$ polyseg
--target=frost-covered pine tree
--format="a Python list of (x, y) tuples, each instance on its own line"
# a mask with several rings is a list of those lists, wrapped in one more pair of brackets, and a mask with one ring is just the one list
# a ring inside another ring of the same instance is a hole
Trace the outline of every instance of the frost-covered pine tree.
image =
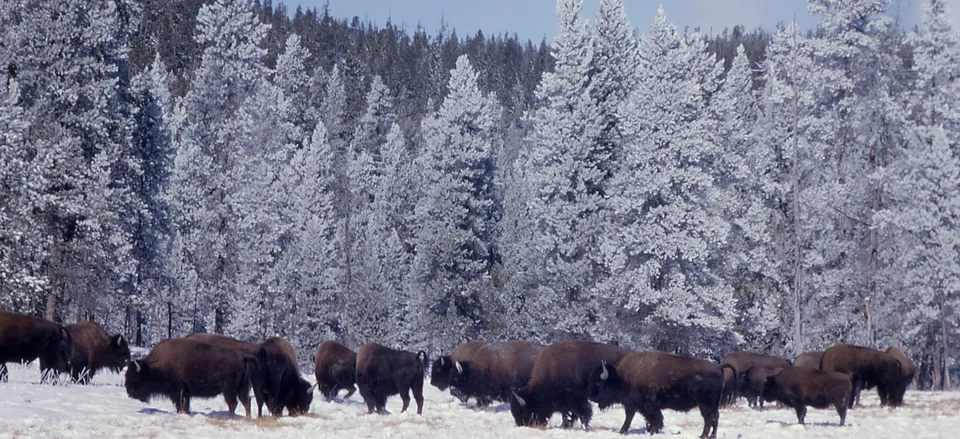
[(830, 146), (822, 160), (821, 172), (825, 173), (826, 186), (811, 199), (815, 209), (824, 209), (832, 214), (821, 223), (823, 240), (815, 246), (821, 254), (820, 268), (809, 276), (805, 285), (815, 291), (836, 291), (845, 293), (842, 302), (833, 305), (833, 314), (856, 313), (861, 319), (845, 319), (826, 329), (835, 339), (876, 347), (877, 310), (888, 294), (898, 294), (883, 288), (887, 281), (880, 277), (883, 266), (897, 256), (893, 238), (880, 235), (880, 231), (873, 223), (874, 213), (883, 209), (886, 198), (882, 170), (899, 157), (904, 118), (899, 101), (903, 63), (898, 54), (901, 44), (890, 16), (885, 13), (890, 0), (810, 0), (809, 8), (812, 13), (821, 16), (815, 54), (818, 67), (831, 76), (819, 100), (825, 112), (820, 119), (824, 139)]
[[(179, 104), (173, 122), (173, 135), (176, 154), (169, 195), (178, 220), (178, 230), (183, 246), (183, 253), (192, 269), (183, 273), (196, 273), (195, 308), (193, 331), (209, 331), (223, 333), (230, 317), (230, 300), (240, 289), (242, 282), (237, 276), (242, 266), (239, 206), (251, 183), (257, 183), (258, 189), (265, 187), (259, 179), (250, 182), (241, 180), (250, 168), (242, 161), (256, 147), (249, 136), (255, 108), (250, 108), (251, 99), (266, 80), (263, 58), (265, 52), (260, 46), (268, 28), (259, 22), (248, 2), (241, 0), (220, 0), (213, 4), (202, 7), (198, 16), (198, 42), (205, 46), (201, 62), (187, 93)], [(256, 102), (267, 106), (276, 103)]]
[(948, 18), (948, 6), (945, 0), (929, 0), (924, 3), (924, 30), (911, 36), (914, 53), (915, 83), (907, 107), (909, 117), (906, 154), (892, 166), (887, 175), (889, 180), (890, 204), (876, 216), (884, 231), (900, 237), (899, 254), (886, 269), (886, 278), (897, 278), (898, 293), (889, 295), (881, 314), (889, 324), (884, 338), (891, 344), (905, 347), (914, 357), (925, 354), (920, 360), (931, 364), (932, 377), (922, 377), (923, 382), (932, 378), (934, 388), (952, 389), (947, 367), (957, 348), (950, 343), (957, 339), (960, 298), (960, 237), (956, 229), (956, 219), (960, 211), (960, 95), (960, 39)]
[(607, 265), (612, 274), (605, 288), (612, 302), (623, 308), (631, 323), (626, 328), (639, 342), (663, 350), (702, 355), (722, 349), (736, 316), (732, 289), (719, 273), (717, 248), (727, 237), (730, 226), (725, 219), (711, 214), (710, 209), (718, 195), (714, 164), (717, 160), (718, 150), (710, 131), (709, 96), (716, 91), (720, 70), (696, 35), (685, 40), (667, 20), (661, 9), (647, 33), (641, 37), (639, 48), (641, 63), (638, 85), (620, 110), (626, 115), (624, 129), (628, 140), (620, 173), (615, 176), (610, 202), (618, 220), (604, 243)]
[(607, 303), (596, 296), (596, 287), (603, 274), (603, 263), (599, 242), (607, 217), (607, 205), (603, 194), (592, 189), (592, 183), (602, 180), (606, 170), (590, 160), (603, 156), (596, 141), (601, 132), (602, 117), (593, 95), (590, 73), (592, 69), (594, 44), (592, 34), (580, 17), (581, 0), (557, 0), (557, 9), (560, 31), (552, 46), (555, 63), (554, 72), (544, 74), (535, 94), (540, 104), (531, 115), (530, 154), (524, 174), (529, 196), (527, 209), (528, 221), (514, 223), (529, 239), (529, 244), (513, 260), (527, 264), (524, 293), (537, 319), (532, 325), (544, 340), (572, 337), (608, 338), (595, 329), (608, 324), (600, 313)]
[(485, 325), (482, 304), (491, 293), (490, 271), (499, 254), (493, 238), (499, 210), (494, 191), (494, 155), (502, 141), (497, 129), (501, 111), (494, 98), (479, 90), (478, 75), (466, 55), (461, 55), (451, 73), (447, 95), (436, 114), (422, 123), (425, 149), (418, 163), (423, 194), (416, 207), (417, 234), (413, 276), (420, 291), (415, 311), (417, 327), (428, 338), (419, 340), (417, 345), (448, 352), (467, 339), (473, 339)]
[(276, 68), (273, 74), (273, 83), (280, 88), (290, 103), (292, 114), (292, 122), (306, 132), (312, 132), (318, 116), (311, 105), (316, 100), (312, 94), (322, 91), (311, 87), (311, 76), (307, 70), (306, 64), (311, 53), (302, 46), (300, 38), (297, 34), (290, 34), (287, 38), (283, 52), (278, 55)]

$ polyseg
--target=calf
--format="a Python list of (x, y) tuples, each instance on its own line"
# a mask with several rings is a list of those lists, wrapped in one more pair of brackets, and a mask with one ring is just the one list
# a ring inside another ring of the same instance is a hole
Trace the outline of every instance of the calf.
[(125, 385), (128, 396), (147, 403), (155, 395), (165, 396), (173, 401), (178, 413), (189, 413), (191, 397), (212, 397), (222, 394), (232, 417), (236, 409), (238, 397), (244, 407), (248, 419), (251, 415), (249, 392), (250, 388), (250, 377), (256, 366), (258, 360), (237, 350), (186, 339), (169, 339), (160, 343), (142, 360), (128, 362), (125, 378)]
[(130, 359), (130, 350), (126, 340), (121, 334), (111, 336), (97, 323), (90, 321), (71, 324), (66, 327), (73, 336), (74, 346), (70, 369), (73, 380), (81, 384), (89, 384), (97, 372), (102, 369), (107, 369), (119, 373)]
[(736, 373), (735, 368), (727, 364), (718, 365), (706, 360), (657, 352), (631, 352), (615, 363), (597, 365), (590, 378), (590, 389), (591, 399), (597, 402), (601, 410), (617, 403), (624, 405), (626, 417), (620, 432), (626, 435), (636, 413), (640, 412), (646, 420), (646, 431), (652, 434), (661, 432), (663, 427), (662, 409), (685, 411), (698, 407), (705, 422), (700, 438), (716, 437), (719, 418), (719, 407), (724, 390), (724, 368)]
[(903, 395), (906, 387), (900, 362), (892, 355), (872, 349), (858, 346), (841, 344), (833, 346), (825, 351), (821, 361), (820, 370), (838, 372), (850, 374), (854, 393), (857, 397), (848, 400), (849, 407), (853, 407), (861, 389), (877, 387), (881, 405), (899, 406), (902, 402)]
[(410, 400), (409, 393), (411, 388), (417, 404), (417, 414), (422, 416), (423, 400), (423, 385), (427, 356), (423, 351), (416, 353), (391, 349), (375, 343), (368, 343), (360, 348), (357, 354), (356, 373), (356, 382), (360, 393), (368, 407), (368, 413), (378, 412), (383, 414), (388, 396), (399, 394), (403, 401), (402, 412), (407, 410)]
[(487, 401), (498, 399), (507, 402), (513, 389), (523, 387), (529, 381), (537, 355), (545, 346), (527, 341), (510, 341), (499, 343), (489, 343), (482, 346), (470, 360), (456, 361), (451, 371), (450, 380), (451, 386), (461, 389), (465, 393)]
[(0, 382), (8, 382), (7, 362), (30, 362), (40, 358), (41, 382), (45, 382), (52, 374), (65, 373), (69, 371), (74, 345), (72, 334), (68, 329), (53, 322), (29, 316), (4, 311), (0, 311)]
[(344, 398), (349, 398), (356, 390), (356, 369), (357, 353), (337, 341), (325, 341), (318, 346), (314, 357), (316, 381), (321, 393), (330, 402), (342, 388), (349, 390)]
[[(225, 348), (238, 350), (244, 354), (254, 358), (258, 357), (260, 346), (255, 343), (239, 341), (233, 338), (220, 335), (207, 333), (196, 333), (186, 337), (186, 339), (203, 343), (215, 345)], [(263, 417), (262, 408), (266, 401), (263, 395), (262, 388), (262, 380), (254, 379), (263, 373), (258, 366), (251, 374), (253, 392), (257, 403), (257, 408), (258, 418)]]
[(844, 425), (849, 401), (853, 398), (853, 387), (849, 375), (841, 373), (826, 371), (804, 367), (792, 367), (766, 379), (762, 393), (763, 399), (767, 401), (778, 401), (788, 406), (795, 408), (800, 425), (805, 423), (806, 408), (810, 406), (816, 408), (829, 408), (832, 404), (836, 409), (840, 417), (840, 426)]
[[(451, 386), (450, 380), (452, 368), (456, 362), (461, 361), (470, 360), (475, 353), (484, 345), (489, 342), (483, 341), (471, 341), (460, 345), (450, 356), (441, 356), (434, 361), (431, 368), (431, 384), (442, 391), (449, 387), (451, 387), (451, 394), (458, 398), (464, 403), (473, 395), (465, 394), (461, 389)], [(490, 401), (478, 399), (479, 405), (486, 405)]]
[(562, 427), (569, 429), (578, 418), (584, 427), (588, 427), (592, 414), (592, 408), (588, 400), (589, 394), (588, 384), (590, 376), (596, 366), (602, 361), (612, 364), (624, 357), (629, 351), (613, 345), (577, 340), (569, 340), (555, 343), (541, 350), (534, 363), (530, 379), (526, 385), (511, 394), (509, 400), (511, 412), (518, 426), (545, 426), (553, 413), (560, 412), (563, 419)]
[(292, 417), (307, 413), (313, 398), (313, 386), (301, 377), (294, 349), (286, 340), (278, 337), (272, 337), (261, 344), (258, 354), (257, 370), (252, 379), (254, 385), (261, 388), (267, 407), (274, 416), (281, 416), (284, 407)]

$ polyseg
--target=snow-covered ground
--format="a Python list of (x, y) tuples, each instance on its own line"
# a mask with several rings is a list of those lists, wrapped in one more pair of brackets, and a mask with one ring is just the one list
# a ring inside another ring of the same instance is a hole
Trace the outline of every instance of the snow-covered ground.
[[(365, 437), (411, 438), (440, 437), (506, 439), (513, 438), (615, 438), (624, 418), (622, 409), (615, 407), (602, 414), (597, 409), (591, 431), (558, 429), (559, 415), (553, 418), (552, 427), (544, 430), (516, 427), (506, 405), (497, 405), (483, 411), (462, 406), (459, 401), (429, 385), (425, 389), (424, 416), (416, 416), (414, 402), (407, 413), (400, 413), (401, 399), (391, 396), (387, 407), (391, 415), (368, 415), (358, 393), (348, 400), (327, 403), (317, 394), (308, 417), (249, 420), (240, 417), (228, 418), (222, 398), (192, 400), (193, 415), (177, 415), (170, 400), (158, 399), (147, 404), (128, 398), (122, 385), (122, 376), (109, 373), (98, 375), (91, 386), (39, 384), (39, 373), (35, 364), (26, 366), (10, 365), (11, 379), (9, 383), (0, 383), (0, 438), (212, 438), (342, 438)], [(865, 406), (849, 412), (846, 427), (838, 427), (839, 418), (834, 410), (808, 410), (806, 427), (798, 425), (794, 411), (787, 409), (756, 411), (743, 406), (721, 411), (719, 438), (844, 438), (867, 439), (890, 438), (956, 438), (960, 431), (960, 392), (907, 392), (906, 406), (895, 410), (880, 408), (874, 391), (865, 398)], [(665, 412), (665, 429), (671, 437), (698, 437), (703, 420), (695, 409), (689, 413)], [(636, 417), (630, 433), (642, 438), (644, 423), (642, 417)]]

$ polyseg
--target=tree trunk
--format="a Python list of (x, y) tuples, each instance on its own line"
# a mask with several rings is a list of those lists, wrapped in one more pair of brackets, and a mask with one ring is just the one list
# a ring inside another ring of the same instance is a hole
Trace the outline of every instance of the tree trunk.
[(173, 308), (172, 302), (168, 300), (167, 307), (168, 314), (167, 331), (167, 338), (173, 338), (172, 335)]
[(944, 366), (943, 375), (944, 378), (943, 383), (943, 390), (951, 390), (952, 386), (948, 361), (947, 360), (949, 356), (947, 333), (947, 323), (942, 308), (940, 315), (941, 331), (941, 344), (940, 348)]
[(47, 293), (45, 308), (45, 319), (52, 322), (58, 322), (58, 311), (61, 291), (59, 275), (60, 273), (59, 248), (56, 235), (50, 243), (49, 256), (49, 264), (47, 270), (47, 277), (50, 286)]

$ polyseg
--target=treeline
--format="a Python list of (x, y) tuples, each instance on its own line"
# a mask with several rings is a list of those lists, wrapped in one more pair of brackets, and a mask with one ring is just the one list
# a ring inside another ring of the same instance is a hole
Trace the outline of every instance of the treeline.
[(586, 26), (577, 0), (558, 0), (559, 36), (549, 44), (521, 43), (516, 37), (437, 33), (335, 19), (326, 11), (288, 11), (242, 0), (102, 3), (14, 0), (0, 5), (0, 65), (7, 66), (0, 110), (3, 209), (0, 213), (0, 306), (63, 321), (94, 319), (141, 345), (204, 330), (254, 340), (280, 334), (305, 353), (325, 338), (355, 346), (369, 342), (443, 353), (467, 339), (590, 339), (706, 357), (742, 347), (786, 356), (843, 342), (879, 347), (901, 345), (918, 364), (922, 386), (951, 386), (948, 368), (956, 362), (958, 249), (953, 213), (958, 158), (957, 39), (947, 21), (943, 0), (929, 0), (924, 29), (904, 36), (883, 13), (886, 1), (810, 0), (821, 21), (815, 32), (801, 33), (795, 26), (745, 33), (740, 27), (711, 38), (675, 28), (661, 11), (639, 39), (619, 0), (602, 0), (598, 16)]

